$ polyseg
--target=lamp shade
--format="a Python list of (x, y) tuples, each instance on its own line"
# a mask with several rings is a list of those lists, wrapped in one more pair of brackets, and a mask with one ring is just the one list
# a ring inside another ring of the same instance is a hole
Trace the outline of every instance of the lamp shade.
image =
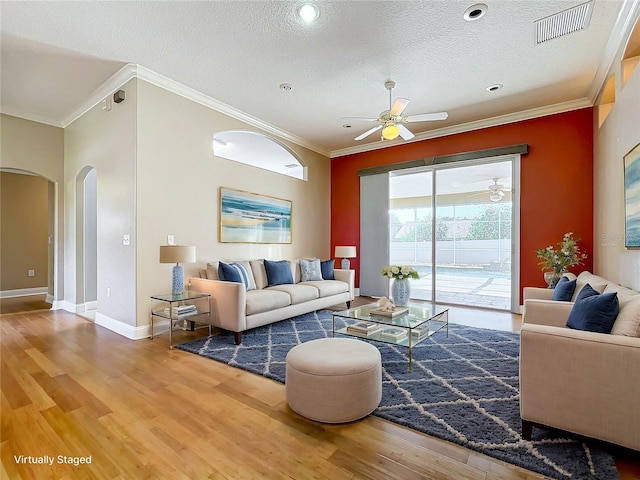
[(356, 247), (354, 246), (336, 246), (335, 249), (335, 257), (340, 258), (354, 258), (357, 256)]
[(196, 251), (195, 246), (171, 245), (167, 245), (163, 246), (160, 246), (160, 255), (159, 259), (160, 263), (194, 263), (196, 260)]

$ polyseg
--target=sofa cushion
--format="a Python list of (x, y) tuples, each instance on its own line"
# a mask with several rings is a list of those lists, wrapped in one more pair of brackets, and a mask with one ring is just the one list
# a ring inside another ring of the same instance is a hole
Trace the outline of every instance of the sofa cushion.
[(603, 293), (605, 288), (610, 282), (610, 281), (602, 277), (593, 274), (587, 271), (582, 271), (576, 278), (577, 281), (575, 290), (572, 297), (572, 301), (576, 301), (577, 297), (586, 284), (590, 284), (593, 289), (599, 293)]
[(259, 313), (270, 311), (290, 305), (291, 299), (290, 295), (285, 292), (273, 290), (259, 289), (246, 292), (246, 314), (247, 316)]
[(619, 297), (620, 309), (612, 329), (611, 333), (615, 335), (620, 335), (634, 337), (640, 337), (640, 295), (631, 296)]
[(317, 289), (311, 286), (300, 284), (282, 284), (280, 285), (267, 287), (266, 290), (269, 291), (275, 290), (287, 293), (290, 297), (290, 304), (298, 304), (317, 299), (319, 297), (319, 293)]
[(261, 260), (251, 260), (250, 263), (256, 285), (256, 289), (261, 289), (265, 288), (268, 284), (266, 274), (266, 270), (264, 264), (264, 260), (260, 259)]
[(322, 279), (321, 263), (319, 259), (308, 260), (304, 259), (300, 259), (299, 262), (301, 274), (300, 282), (323, 280)]
[(321, 267), (322, 279), (325, 280), (333, 280), (335, 279), (334, 274), (334, 262), (333, 258), (328, 260), (324, 261), (321, 262)]
[(613, 283), (609, 283), (605, 288), (602, 293), (609, 293), (616, 292), (620, 301), (622, 302), (623, 298), (628, 298), (636, 296), (640, 296), (640, 293), (636, 291), (626, 287)]
[(319, 297), (326, 297), (346, 292), (349, 290), (349, 285), (345, 282), (340, 281), (336, 280), (324, 280), (320, 281), (301, 282), (300, 285), (307, 285), (315, 287), (319, 293)]
[(218, 270), (219, 262), (215, 261), (216, 262), (211, 262), (207, 263), (206, 268), (206, 278), (212, 280), (219, 280), (218, 274)]
[(552, 300), (559, 301), (571, 301), (574, 291), (576, 287), (576, 280), (569, 280), (569, 277), (563, 276), (557, 284), (553, 291)]
[(616, 292), (601, 295), (587, 283), (578, 296), (569, 314), (567, 322), (567, 327), (575, 329), (595, 332), (600, 333), (610, 333), (619, 311), (619, 304)]
[(264, 263), (268, 283), (267, 286), (273, 286), (285, 284), (293, 284), (294, 282), (290, 263), (286, 260), (276, 261), (265, 260)]
[(572, 297), (572, 301), (576, 301), (578, 296), (582, 290), (587, 284), (591, 286), (597, 293), (603, 293), (605, 289), (608, 284), (608, 282), (600, 277), (591, 274), (587, 276), (582, 276), (582, 274), (577, 277), (576, 286)]

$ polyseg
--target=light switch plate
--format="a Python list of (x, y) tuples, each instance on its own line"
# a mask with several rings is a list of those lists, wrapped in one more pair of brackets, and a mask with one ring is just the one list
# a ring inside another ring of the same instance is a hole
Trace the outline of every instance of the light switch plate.
[(128, 234), (123, 234), (122, 239), (122, 241), (123, 245), (127, 246), (130, 245), (130, 235)]
[(175, 236), (171, 234), (168, 234), (167, 237), (167, 244), (170, 245), (175, 245)]

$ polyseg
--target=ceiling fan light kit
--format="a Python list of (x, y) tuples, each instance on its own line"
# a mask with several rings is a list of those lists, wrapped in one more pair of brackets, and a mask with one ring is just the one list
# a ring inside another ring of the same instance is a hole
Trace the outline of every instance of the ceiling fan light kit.
[(369, 121), (378, 122), (379, 124), (353, 139), (357, 141), (361, 140), (373, 133), (382, 128), (381, 136), (381, 140), (392, 140), (400, 136), (406, 141), (416, 137), (404, 124), (405, 123), (440, 120), (446, 120), (449, 115), (445, 112), (441, 112), (415, 115), (403, 117), (402, 113), (409, 103), (409, 99), (403, 98), (397, 98), (393, 103), (391, 90), (397, 85), (392, 81), (387, 81), (384, 86), (389, 92), (389, 109), (384, 111), (379, 114), (378, 118), (354, 117), (343, 117), (342, 120), (355, 121)]
[(385, 127), (382, 131), (382, 136), (383, 138), (388, 140), (392, 140), (396, 138), (400, 135), (400, 130), (395, 124), (391, 123)]

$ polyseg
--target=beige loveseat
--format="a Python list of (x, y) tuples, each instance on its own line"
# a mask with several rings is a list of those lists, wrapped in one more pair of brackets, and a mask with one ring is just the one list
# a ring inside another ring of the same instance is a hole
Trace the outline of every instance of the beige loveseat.
[(610, 335), (566, 328), (567, 319), (574, 303), (551, 300), (553, 290), (538, 288), (524, 288), (524, 312), (521, 333), (520, 366), (520, 407), (524, 439), (530, 439), (533, 425), (548, 426), (640, 450), (640, 293), (584, 271), (577, 278), (577, 284), (572, 301), (587, 282), (600, 293), (617, 292), (620, 308)]
[(299, 260), (288, 261), (294, 283), (269, 286), (264, 260), (255, 260), (235, 262), (243, 265), (253, 281), (252, 288), (246, 291), (245, 284), (219, 280), (218, 273), (219, 262), (208, 262), (206, 271), (201, 272), (201, 278), (191, 278), (189, 282), (191, 291), (212, 294), (212, 324), (220, 328), (234, 332), (235, 343), (240, 345), (243, 331), (321, 309), (345, 303), (349, 306), (354, 297), (354, 283), (355, 275), (353, 270), (334, 269), (334, 280), (301, 281), (301, 273)]

